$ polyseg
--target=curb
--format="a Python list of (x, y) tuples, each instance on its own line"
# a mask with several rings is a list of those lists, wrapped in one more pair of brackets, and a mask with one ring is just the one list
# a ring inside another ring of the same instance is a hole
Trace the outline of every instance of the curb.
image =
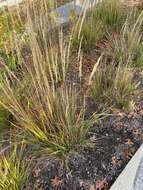
[[(140, 167), (142, 163), (143, 159), (143, 144), (142, 144), (133, 157), (126, 166), (125, 168), (114, 183), (110, 189), (111, 190), (143, 190), (143, 181), (139, 180), (142, 178), (139, 179), (139, 176), (141, 176), (141, 174), (140, 172), (142, 172), (142, 177), (143, 175), (143, 171), (139, 168), (143, 168), (141, 167)], [(141, 189), (137, 187), (140, 185)]]

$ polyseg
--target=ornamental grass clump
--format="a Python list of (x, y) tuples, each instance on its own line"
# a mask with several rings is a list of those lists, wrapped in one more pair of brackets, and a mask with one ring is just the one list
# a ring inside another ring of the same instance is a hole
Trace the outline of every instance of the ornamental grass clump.
[(100, 2), (99, 2), (93, 13), (93, 20), (94, 22), (101, 21), (104, 25), (109, 31), (115, 32), (119, 31), (122, 27), (126, 19), (126, 18), (128, 11), (123, 6), (121, 2), (121, 0), (118, 1), (114, 0), (104, 0)]
[(63, 157), (71, 151), (79, 148), (85, 145), (87, 133), (90, 127), (97, 119), (98, 115), (94, 114), (91, 118), (85, 119), (85, 97), (79, 93), (80, 87), (72, 85), (72, 82), (69, 81), (68, 73), (70, 64), (70, 53), (71, 41), (65, 43), (62, 31), (60, 30), (56, 46), (52, 42), (52, 40), (45, 29), (41, 35), (40, 39), (33, 27), (33, 21), (28, 13), (28, 32), (29, 39), (27, 43), (30, 53), (30, 60), (28, 64), (21, 56), (20, 46), (17, 50), (17, 55), (19, 56), (22, 63), (21, 68), (21, 74), (20, 78), (6, 66), (2, 82), (0, 84), (0, 88), (4, 98), (0, 100), (0, 104), (12, 114), (14, 118), (13, 125), (14, 126), (19, 128), (25, 132), (25, 142), (36, 146), (37, 150), (45, 153), (57, 155)]
[[(1, 85), (1, 89), (4, 93), (6, 102), (1, 102), (1, 103), (15, 118), (17, 122), (14, 125), (23, 129), (27, 132), (26, 142), (32, 144), (37, 144), (38, 150), (52, 154), (61, 156), (65, 156), (68, 152), (74, 149), (80, 148), (85, 143), (86, 135), (89, 129), (93, 122), (97, 118), (86, 120), (84, 118), (84, 109), (83, 104), (80, 104), (78, 94), (74, 87), (61, 86), (57, 87), (53, 86), (44, 78), (39, 81), (37, 81), (38, 76), (37, 75), (30, 79), (33, 80), (32, 84), (31, 89), (25, 87), (22, 95), (22, 99), (16, 96), (7, 79), (4, 79), (7, 81)], [(18, 87), (22, 84), (17, 84), (16, 88), (20, 88)]]
[(104, 68), (99, 68), (95, 74), (93, 81), (91, 85), (90, 92), (91, 95), (96, 101), (105, 106), (109, 106), (114, 107), (128, 111), (134, 109), (134, 99), (137, 93), (137, 89), (138, 85), (134, 80), (134, 73), (132, 69), (128, 67), (126, 67), (120, 66), (116, 68), (112, 65), (111, 66), (107, 66)]
[(84, 12), (80, 17), (77, 23), (76, 22), (76, 27), (74, 24), (73, 31), (74, 29), (73, 40), (73, 48), (78, 47), (80, 46), (85, 50), (95, 47), (99, 41), (105, 37), (107, 33), (115, 32), (119, 32), (123, 25), (126, 20), (127, 14), (126, 10), (122, 7), (121, 1), (111, 0), (106, 0), (108, 1), (104, 1), (100, 2), (88, 12), (89, 11)]
[(119, 35), (111, 36), (110, 40), (112, 45), (111, 46), (111, 53), (113, 57), (114, 60), (118, 63), (126, 64), (141, 68), (143, 67), (142, 62), (142, 58), (143, 40), (143, 12), (141, 12), (138, 16), (137, 13), (133, 11), (128, 17)]

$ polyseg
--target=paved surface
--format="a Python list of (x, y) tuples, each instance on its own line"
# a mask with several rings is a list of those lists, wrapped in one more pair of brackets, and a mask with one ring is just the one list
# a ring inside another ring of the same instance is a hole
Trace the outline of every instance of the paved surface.
[(141, 146), (133, 157), (127, 165), (123, 171), (119, 176), (113, 185), (110, 189), (111, 190), (143, 190), (143, 145), (141, 145)]
[(71, 19), (70, 18), (71, 13), (73, 10), (76, 15), (80, 15), (81, 11), (83, 11), (83, 9), (88, 9), (93, 6), (96, 4), (94, 3), (96, 3), (100, 0), (85, 0), (87, 1), (81, 0), (75, 0), (73, 1), (62, 6), (61, 6), (55, 10), (54, 11), (53, 13), (57, 13), (55, 14), (58, 15), (56, 21), (58, 24), (62, 24), (67, 22)]
[(0, 0), (0, 8), (4, 7), (5, 6), (13, 6), (18, 4), (22, 2), (24, 0)]
[(61, 6), (52, 12), (55, 13), (56, 13), (57, 17), (57, 19), (56, 19), (59, 24), (62, 24), (68, 22), (70, 19), (70, 15), (73, 10), (75, 14), (79, 15), (82, 9), (81, 5), (79, 1), (74, 2), (73, 0), (71, 3), (68, 3), (62, 6)]
[(138, 169), (136, 175), (133, 186), (133, 190), (143, 190), (143, 156), (142, 156)]

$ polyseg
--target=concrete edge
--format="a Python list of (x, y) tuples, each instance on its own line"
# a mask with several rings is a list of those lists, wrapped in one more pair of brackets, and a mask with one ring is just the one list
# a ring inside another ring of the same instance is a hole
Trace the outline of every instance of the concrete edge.
[(110, 189), (111, 190), (134, 190), (134, 183), (136, 179), (136, 175), (141, 161), (143, 157), (143, 144), (142, 144), (133, 157), (129, 162), (125, 168), (114, 183)]

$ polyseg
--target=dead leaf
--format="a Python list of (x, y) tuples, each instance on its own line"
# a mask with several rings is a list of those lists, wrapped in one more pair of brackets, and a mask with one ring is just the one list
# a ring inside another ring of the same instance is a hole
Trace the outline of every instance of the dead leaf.
[(59, 178), (61, 177), (56, 176), (51, 180), (51, 183), (52, 187), (58, 187), (62, 185), (63, 181), (63, 180)]
[(113, 166), (120, 165), (122, 162), (123, 161), (119, 160), (114, 156), (113, 155), (112, 160), (111, 162)]
[(104, 180), (97, 180), (95, 187), (95, 190), (97, 189), (100, 190), (104, 190), (102, 189), (106, 190), (108, 186), (108, 181), (107, 183), (106, 179), (102, 179)]
[(96, 190), (94, 185), (90, 185), (89, 190)]
[(133, 145), (134, 144), (131, 139), (126, 139), (126, 140), (125, 144), (129, 145)]
[(141, 129), (134, 129), (133, 132), (134, 135), (137, 136), (141, 135), (142, 132)]
[(33, 175), (34, 177), (38, 177), (40, 172), (42, 171), (40, 170), (42, 169), (38, 168), (34, 170), (33, 171)]
[(130, 160), (133, 156), (135, 153), (135, 148), (134, 147), (129, 149), (128, 149), (124, 151), (124, 155), (126, 160)]

